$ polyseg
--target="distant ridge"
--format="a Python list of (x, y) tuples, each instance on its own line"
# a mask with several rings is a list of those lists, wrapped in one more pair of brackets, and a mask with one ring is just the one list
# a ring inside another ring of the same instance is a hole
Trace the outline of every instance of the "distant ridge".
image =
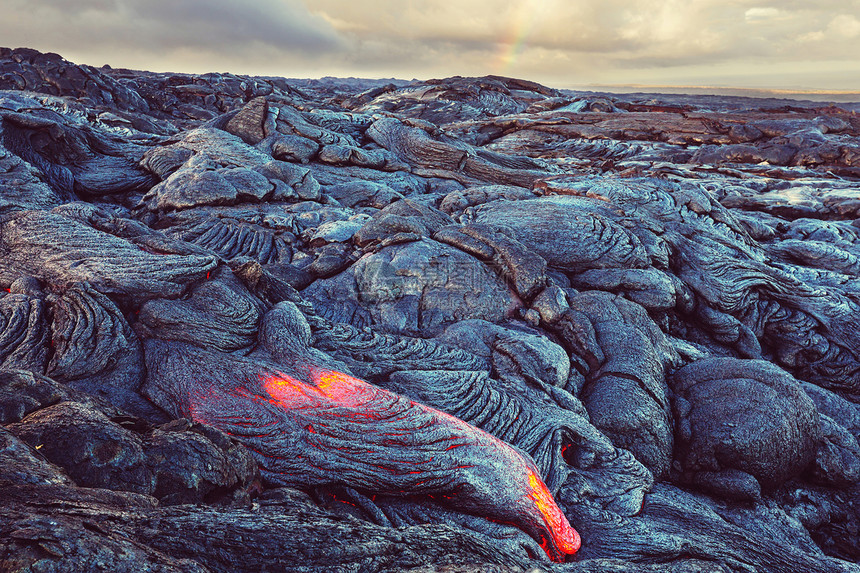
[(848, 90), (808, 89), (804, 88), (790, 89), (768, 88), (751, 88), (723, 86), (665, 85), (631, 84), (593, 84), (589, 85), (576, 85), (566, 89), (578, 91), (587, 91), (603, 93), (621, 93), (625, 94), (638, 93), (702, 95), (713, 95), (764, 98), (777, 98), (797, 100), (836, 102), (860, 102), (860, 91)]

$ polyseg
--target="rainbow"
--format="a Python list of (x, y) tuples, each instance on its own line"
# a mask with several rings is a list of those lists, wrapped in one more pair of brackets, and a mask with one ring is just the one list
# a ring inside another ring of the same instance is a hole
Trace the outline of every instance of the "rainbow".
[(516, 63), (519, 57), (525, 50), (527, 46), (527, 40), (531, 32), (534, 21), (534, 11), (528, 9), (527, 5), (523, 2), (514, 13), (507, 31), (498, 43), (498, 54), (492, 68), (494, 73), (501, 75), (506, 75)]

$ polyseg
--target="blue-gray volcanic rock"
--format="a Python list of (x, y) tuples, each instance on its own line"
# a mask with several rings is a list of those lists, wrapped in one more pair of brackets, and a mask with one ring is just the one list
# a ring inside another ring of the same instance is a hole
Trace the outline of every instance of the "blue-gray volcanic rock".
[(55, 54), (0, 48), (0, 552), (1, 571), (78, 571), (513, 572), (860, 572), (860, 120), (855, 106), (714, 96), (615, 95), (560, 91), (527, 81), (494, 76), (407, 82), (168, 74), (76, 65)]

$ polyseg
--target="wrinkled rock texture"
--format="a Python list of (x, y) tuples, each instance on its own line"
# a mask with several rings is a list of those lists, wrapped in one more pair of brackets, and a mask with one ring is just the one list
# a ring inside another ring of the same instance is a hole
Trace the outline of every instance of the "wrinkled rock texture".
[[(0, 48), (0, 570), (8, 571), (584, 572), (859, 572), (860, 549), (860, 106), (733, 98), (573, 93), (504, 77), (456, 78), (407, 83), (163, 74), (78, 65), (34, 50)], [(547, 561), (544, 535), (514, 510), (526, 495), (512, 459), (538, 475), (582, 539), (582, 548), (564, 564)], [(279, 411), (269, 383), (324, 372), (360, 377), (373, 385), (349, 410), (304, 398)], [(447, 447), (437, 430), (443, 425), (465, 441)], [(390, 403), (388, 419), (373, 410)]]

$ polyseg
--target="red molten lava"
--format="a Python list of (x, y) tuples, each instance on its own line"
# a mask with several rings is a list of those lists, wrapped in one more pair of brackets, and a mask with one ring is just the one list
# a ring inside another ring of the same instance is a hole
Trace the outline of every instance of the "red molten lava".
[[(544, 483), (533, 471), (529, 470), (528, 480), (531, 491), (528, 496), (538, 509), (554, 539), (556, 545), (561, 552), (568, 555), (573, 555), (578, 551), (581, 545), (580, 535), (572, 528), (567, 519), (556, 504), (551, 494)], [(548, 555), (553, 558), (547, 543), (544, 539), (541, 545)]]
[[(376, 473), (377, 482), (371, 486), (382, 492), (395, 490), (406, 494), (447, 492), (452, 494), (447, 503), (459, 509), (516, 524), (539, 541), (551, 560), (561, 562), (579, 549), (581, 540), (555, 502), (532, 462), (506, 443), (451, 415), (423, 405), (343, 373), (306, 365), (298, 370), (308, 382), (280, 372), (260, 376), (261, 389), (269, 396), (257, 395), (239, 387), (232, 395), (276, 406), (287, 420), (295, 420), (296, 430), (306, 432), (306, 443), (311, 447), (306, 454), (327, 456), (326, 467), (336, 467), (339, 451), (367, 451), (343, 468), (347, 472), (363, 459)], [(405, 448), (418, 456), (387, 463), (379, 455), (387, 448)], [(357, 437), (345, 447), (331, 441), (352, 427)], [(218, 426), (216, 418), (199, 415), (202, 420)], [(438, 472), (446, 473), (452, 480), (438, 480)], [(253, 424), (253, 418), (244, 418), (243, 426)], [(468, 484), (465, 489), (444, 484)], [(338, 473), (333, 479), (344, 479)]]

